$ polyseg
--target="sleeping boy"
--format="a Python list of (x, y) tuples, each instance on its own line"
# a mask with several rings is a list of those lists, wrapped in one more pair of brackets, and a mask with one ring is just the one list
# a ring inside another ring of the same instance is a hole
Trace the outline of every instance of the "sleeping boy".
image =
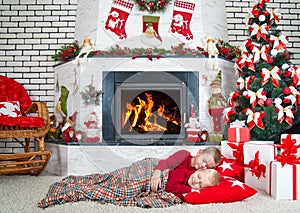
[(169, 175), (167, 183), (165, 189), (165, 191), (170, 192), (177, 196), (178, 197), (182, 200), (183, 200), (185, 194), (195, 190), (198, 190), (212, 186), (214, 186), (220, 183), (220, 174), (214, 169), (199, 169), (194, 172), (190, 170), (186, 169), (175, 169), (169, 171)]
[(221, 160), (221, 154), (220, 150), (216, 147), (210, 147), (203, 149), (199, 149), (196, 156), (192, 156), (187, 150), (180, 150), (176, 152), (167, 158), (159, 160), (158, 164), (155, 166), (153, 174), (151, 178), (151, 190), (155, 192), (160, 188), (162, 184), (161, 175), (162, 171), (169, 169), (185, 169), (189, 170), (193, 172), (199, 169), (215, 168), (219, 164)]

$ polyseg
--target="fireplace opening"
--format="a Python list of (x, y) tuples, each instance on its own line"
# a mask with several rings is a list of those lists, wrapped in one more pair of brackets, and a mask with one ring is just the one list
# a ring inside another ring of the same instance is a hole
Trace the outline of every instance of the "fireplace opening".
[[(154, 90), (149, 90), (138, 94), (131, 102), (130, 100), (135, 94), (135, 92), (129, 91), (122, 91), (121, 98), (121, 134), (128, 134), (139, 133), (143, 134), (146, 133), (155, 134), (159, 133), (168, 134), (179, 134), (180, 132), (181, 125), (180, 106), (178, 106), (175, 100), (167, 94), (169, 92)], [(180, 100), (180, 94), (174, 94), (176, 100)], [(172, 93), (176, 93), (173, 90)]]
[(198, 97), (198, 79), (193, 72), (174, 72), (170, 73), (166, 72), (108, 72), (105, 77), (103, 84), (104, 88), (103, 103), (103, 139), (107, 144), (126, 145), (134, 144), (137, 145), (171, 145), (185, 142), (186, 134), (184, 126), (189, 108), (191, 102), (197, 107), (197, 102), (194, 97)]
[(172, 139), (180, 137), (184, 138), (185, 135), (181, 124), (184, 123), (186, 108), (186, 85), (183, 83), (166, 83), (163, 85), (155, 83), (129, 83), (125, 82), (116, 86), (117, 90), (115, 94), (115, 123), (117, 134), (116, 136), (118, 140), (124, 140), (131, 141), (138, 140), (140, 144), (140, 140), (151, 139), (147, 141), (157, 141), (163, 139)]

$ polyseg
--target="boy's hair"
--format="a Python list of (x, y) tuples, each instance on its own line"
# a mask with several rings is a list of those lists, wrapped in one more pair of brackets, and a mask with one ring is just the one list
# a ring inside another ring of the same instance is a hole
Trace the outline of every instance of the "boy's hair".
[(209, 179), (213, 186), (218, 185), (220, 182), (221, 181), (221, 177), (218, 171), (214, 169), (209, 169), (211, 170), (210, 173)]
[(214, 147), (210, 147), (203, 149), (202, 154), (211, 154), (213, 157), (216, 164), (217, 165), (219, 165), (221, 161), (221, 155), (222, 157), (220, 150), (218, 148)]

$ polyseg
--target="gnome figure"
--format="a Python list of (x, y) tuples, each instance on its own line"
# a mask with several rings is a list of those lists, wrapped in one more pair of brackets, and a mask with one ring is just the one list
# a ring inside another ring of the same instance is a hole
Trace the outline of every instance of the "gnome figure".
[(221, 124), (222, 117), (224, 108), (226, 107), (226, 101), (224, 97), (222, 95), (222, 80), (221, 71), (219, 68), (219, 70), (216, 77), (212, 83), (211, 84), (212, 95), (208, 101), (208, 111), (210, 115), (211, 116), (212, 116), (214, 128), (213, 129), (215, 134), (219, 134), (222, 133)]
[(99, 128), (97, 120), (97, 116), (95, 112), (92, 112), (89, 116), (88, 120), (85, 122), (84, 123), (87, 129), (86, 134), (86, 141), (89, 142), (98, 142), (100, 141), (99, 132)]
[(200, 128), (200, 122), (198, 122), (195, 111), (194, 106), (192, 103), (191, 108), (191, 117), (189, 119), (189, 123), (186, 123), (185, 126), (187, 134), (187, 142), (199, 142), (199, 136), (198, 136)]

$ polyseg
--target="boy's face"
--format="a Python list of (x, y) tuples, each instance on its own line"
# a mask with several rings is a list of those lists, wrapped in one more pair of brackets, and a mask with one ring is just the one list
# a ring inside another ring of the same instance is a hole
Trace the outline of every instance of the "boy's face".
[(208, 187), (213, 186), (209, 178), (212, 174), (211, 175), (211, 170), (197, 170), (189, 177), (188, 181), (188, 185), (193, 189), (197, 190), (199, 189)]
[(195, 169), (200, 169), (215, 168), (216, 166), (216, 164), (212, 155), (210, 154), (205, 153), (205, 154), (202, 153), (202, 149), (201, 151), (200, 149), (195, 157), (194, 164)]

